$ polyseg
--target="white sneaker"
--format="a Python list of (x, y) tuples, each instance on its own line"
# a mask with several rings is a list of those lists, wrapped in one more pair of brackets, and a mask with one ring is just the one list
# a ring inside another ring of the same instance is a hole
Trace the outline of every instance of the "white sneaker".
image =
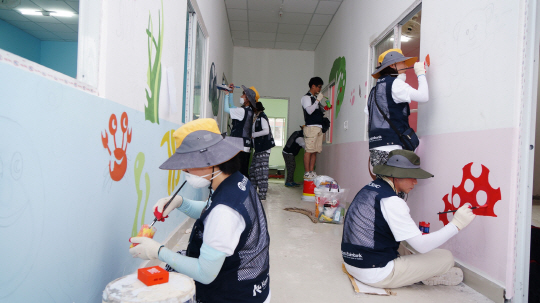
[(312, 174), (312, 178), (318, 177), (317, 176), (317, 175), (315, 171), (312, 171), (311, 174)]
[(440, 285), (455, 286), (459, 284), (463, 281), (463, 273), (461, 269), (457, 267), (452, 267), (450, 270), (445, 273), (441, 275), (432, 277), (426, 280), (421, 281), (423, 284), (428, 285)]
[(310, 179), (311, 177), (311, 172), (305, 172), (304, 177), (302, 178), (306, 179)]

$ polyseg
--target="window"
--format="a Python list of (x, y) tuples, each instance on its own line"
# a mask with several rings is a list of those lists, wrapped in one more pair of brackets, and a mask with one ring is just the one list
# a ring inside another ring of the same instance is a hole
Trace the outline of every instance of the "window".
[(0, 48), (18, 56), (73, 78), (77, 77), (79, 5), (78, 1), (22, 1), (0, 1)]
[(284, 146), (284, 141), (286, 140), (285, 135), (285, 118), (267, 118), (269, 119), (270, 129), (273, 135), (276, 147), (277, 146)]
[[(420, 57), (420, 39), (421, 17), (421, 4), (412, 9), (408, 15), (393, 26), (384, 34), (371, 45), (371, 58), (372, 62), (370, 75), (375, 70), (378, 64), (378, 56), (390, 48), (400, 48), (406, 57), (418, 57), (419, 62), (425, 60)], [(416, 132), (417, 128), (418, 103), (413, 101), (410, 105), (411, 113), (409, 117), (409, 124)], [(414, 88), (418, 89), (418, 81), (413, 69), (409, 69), (406, 73), (407, 75), (406, 82)], [(371, 81), (371, 87), (375, 87), (376, 79), (370, 77)], [(367, 139), (367, 123), (369, 123), (366, 118), (366, 141)], [(394, 37), (400, 37), (400, 39), (394, 39)]]
[(188, 7), (186, 29), (186, 44), (184, 78), (184, 82), (185, 86), (183, 104), (184, 114), (182, 122), (188, 122), (197, 119), (201, 116), (201, 107), (205, 92), (203, 82), (206, 63), (206, 46), (207, 36), (202, 20), (197, 18), (198, 15), (191, 1), (188, 1)]

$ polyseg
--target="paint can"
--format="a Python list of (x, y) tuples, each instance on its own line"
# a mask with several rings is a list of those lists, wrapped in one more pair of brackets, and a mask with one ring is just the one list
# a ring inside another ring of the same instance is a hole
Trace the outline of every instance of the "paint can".
[(302, 199), (304, 201), (311, 202), (315, 202), (315, 192), (314, 194), (315, 187), (316, 187), (314, 182), (313, 179), (308, 179), (304, 180), (303, 188), (303, 192)]
[(424, 233), (425, 222), (424, 221), (420, 221), (422, 222), (419, 222), (419, 228), (422, 233)]
[(195, 284), (192, 278), (182, 274), (171, 272), (167, 283), (150, 286), (147, 286), (137, 278), (137, 274), (128, 275), (117, 279), (109, 283), (103, 292), (102, 299), (103, 303), (137, 302), (141, 303), (162, 302), (195, 303)]
[(425, 234), (429, 234), (430, 227), (430, 223), (428, 222), (423, 222), (425, 223), (424, 225), (424, 229), (423, 233)]

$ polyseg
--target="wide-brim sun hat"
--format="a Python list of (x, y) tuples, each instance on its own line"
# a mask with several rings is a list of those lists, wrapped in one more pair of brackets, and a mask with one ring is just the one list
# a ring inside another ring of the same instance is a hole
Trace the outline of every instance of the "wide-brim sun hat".
[(172, 134), (176, 144), (176, 150), (174, 154), (160, 166), (160, 169), (171, 170), (177, 170), (195, 168), (203, 168), (218, 165), (231, 159), (240, 152), (244, 150), (243, 139), (234, 137), (224, 137), (220, 132), (215, 120), (210, 118), (202, 118), (186, 123)]
[(407, 178), (424, 179), (433, 177), (432, 174), (420, 168), (420, 159), (414, 152), (406, 150), (394, 150), (389, 153), (389, 157), (386, 164), (374, 166), (373, 173), (383, 176), (398, 178)]
[(377, 68), (373, 74), (372, 72), (372, 76), (377, 80), (380, 76), (380, 72), (387, 67), (393, 64), (400, 62), (404, 62), (408, 67), (413, 66), (418, 59), (418, 57), (405, 57), (400, 49), (389, 49), (381, 54), (378, 59), (378, 64)]
[(242, 84), (242, 88), (246, 95), (246, 96), (253, 107), (257, 106), (256, 105), (256, 102), (258, 102), (259, 98), (260, 97), (258, 91), (254, 88), (256, 87), (252, 86), (249, 88), (248, 88), (243, 85)]

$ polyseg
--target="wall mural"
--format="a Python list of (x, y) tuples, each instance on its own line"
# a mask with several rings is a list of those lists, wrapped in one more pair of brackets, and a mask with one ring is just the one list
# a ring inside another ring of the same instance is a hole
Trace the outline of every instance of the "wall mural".
[(0, 300), (8, 296), (18, 288), (28, 276), (35, 262), (36, 257), (42, 252), (38, 247), (41, 247), (44, 219), (44, 192), (42, 171), (39, 159), (31, 140), (36, 131), (28, 132), (18, 123), (8, 118), (0, 116), (0, 129), (9, 131), (0, 131), (0, 184), (0, 234), (5, 245), (14, 244), (10, 249), (1, 249), (0, 258), (4, 260), (0, 277)]
[(220, 93), (217, 88), (217, 77), (216, 70), (214, 62), (213, 62), (210, 69), (209, 76), (209, 102), (211, 103), (213, 116), (217, 116), (219, 111), (219, 101)]
[[(162, 146), (166, 143), (167, 143), (167, 147), (168, 157), (170, 158), (175, 152), (176, 147), (175, 145), (175, 141), (173, 137), (175, 130), (173, 129), (164, 134), (160, 146)], [(181, 170), (168, 170), (168, 185), (167, 187), (169, 196), (173, 194), (172, 193), (179, 182), (180, 178)]]
[(161, 86), (161, 77), (162, 71), (161, 66), (161, 62), (163, 46), (163, 33), (164, 29), (163, 16), (163, 1), (161, 1), (161, 11), (158, 11), (158, 29), (157, 42), (153, 32), (153, 24), (151, 14), (149, 14), (148, 28), (146, 30), (148, 49), (148, 59), (147, 82), (148, 88), (145, 88), (147, 103), (149, 104), (145, 108), (145, 120), (149, 120), (150, 122), (159, 124), (159, 98)]
[[(121, 126), (122, 136), (120, 148), (117, 144), (116, 133), (118, 128), (116, 115), (114, 113), (110, 115), (109, 124), (109, 133), (111, 134), (114, 145), (114, 149), (112, 153), (109, 147), (109, 139), (107, 130), (105, 130), (105, 135), (101, 134), (103, 147), (109, 152), (109, 155), (115, 157), (109, 161), (109, 173), (113, 181), (120, 181), (123, 177), (127, 168), (127, 159), (126, 154), (127, 146), (131, 141), (132, 133), (132, 129), (128, 129), (128, 116), (126, 112), (123, 112), (121, 116)], [(115, 163), (111, 169), (111, 162)]]
[[(448, 193), (443, 198), (445, 208), (443, 212), (454, 211), (465, 204), (470, 203), (472, 207), (477, 207), (473, 209), (473, 213), (480, 216), (487, 216), (498, 217), (494, 212), (494, 206), (501, 198), (501, 193), (500, 188), (494, 189), (489, 183), (489, 174), (490, 170), (483, 165), (481, 165), (482, 171), (479, 177), (474, 177), (471, 172), (473, 161), (463, 167), (463, 175), (461, 183), (458, 187), (452, 187), (452, 203), (448, 199)], [(445, 225), (449, 223), (448, 217), (448, 213), (439, 213), (439, 220)], [(457, 203), (459, 206), (455, 206)]]
[[(138, 233), (139, 228), (138, 221), (139, 214), (140, 204), (142, 200), (143, 192), (140, 188), (140, 181), (145, 162), (145, 157), (144, 153), (140, 152), (137, 155), (134, 166), (134, 171), (135, 183), (137, 195), (137, 204), (135, 216), (131, 236), (136, 237)], [(145, 174), (145, 187), (146, 191), (144, 207), (143, 206), (141, 221), (141, 226), (145, 221), (145, 215), (148, 201), (150, 193), (150, 179), (147, 171)]]
[(345, 57), (339, 57), (334, 61), (329, 77), (329, 83), (335, 80), (335, 82), (337, 93), (337, 100), (335, 104), (336, 105), (335, 112), (335, 118), (337, 118), (342, 104), (344, 99), (345, 90), (346, 82), (346, 62)]

